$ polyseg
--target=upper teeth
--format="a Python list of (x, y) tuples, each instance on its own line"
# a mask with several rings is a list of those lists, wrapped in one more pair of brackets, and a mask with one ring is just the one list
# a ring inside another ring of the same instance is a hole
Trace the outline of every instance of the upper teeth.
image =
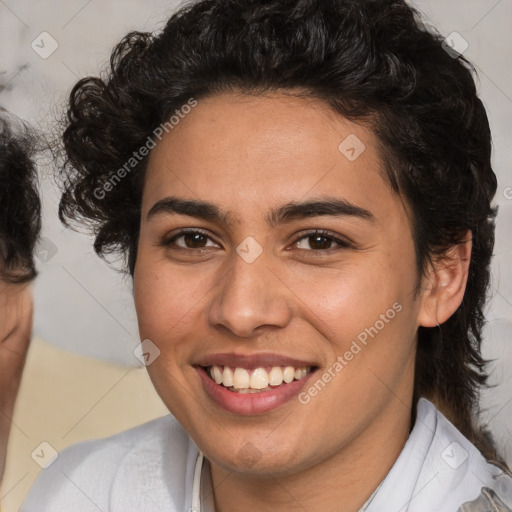
[(214, 365), (209, 368), (209, 375), (214, 379), (217, 384), (221, 384), (226, 387), (232, 387), (235, 389), (252, 389), (259, 390), (267, 388), (269, 386), (280, 386), (283, 382), (288, 383), (294, 380), (299, 380), (307, 375), (311, 370), (311, 368), (301, 367), (295, 368), (291, 366), (283, 367), (275, 366), (268, 371), (264, 368), (257, 368), (251, 371), (244, 368), (236, 367), (234, 370), (227, 366), (222, 367)]

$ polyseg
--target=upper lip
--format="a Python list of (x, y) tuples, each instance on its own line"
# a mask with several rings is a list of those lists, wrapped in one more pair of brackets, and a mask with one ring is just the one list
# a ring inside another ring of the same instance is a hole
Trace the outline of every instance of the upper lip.
[(198, 359), (194, 364), (204, 367), (208, 367), (213, 365), (245, 368), (246, 369), (254, 369), (262, 367), (287, 366), (291, 366), (296, 368), (307, 367), (315, 367), (315, 363), (283, 355), (268, 353), (238, 354), (234, 353), (218, 353), (216, 354), (206, 355)]

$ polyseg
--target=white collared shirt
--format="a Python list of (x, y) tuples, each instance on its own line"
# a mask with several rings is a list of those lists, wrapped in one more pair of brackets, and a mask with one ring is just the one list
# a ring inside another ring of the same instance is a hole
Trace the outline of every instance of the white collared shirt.
[[(102, 440), (83, 442), (63, 450), (56, 461), (39, 476), (19, 512), (68, 512), (73, 509), (83, 512), (214, 512), (212, 487), (208, 461), (204, 460), (193, 441), (172, 416), (169, 415)], [(366, 512), (478, 512), (512, 512), (512, 478), (493, 465), (487, 463), (478, 450), (427, 400), (419, 399), (416, 422), (402, 451), (392, 468), (362, 509)]]

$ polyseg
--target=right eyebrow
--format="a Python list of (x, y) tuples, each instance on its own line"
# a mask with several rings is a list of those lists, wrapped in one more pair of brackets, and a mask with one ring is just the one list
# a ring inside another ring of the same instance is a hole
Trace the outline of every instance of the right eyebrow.
[(165, 214), (180, 214), (198, 218), (209, 221), (220, 223), (229, 224), (230, 218), (229, 214), (221, 211), (216, 205), (205, 201), (193, 200), (186, 200), (171, 196), (156, 202), (149, 211), (147, 215), (148, 220), (155, 216)]

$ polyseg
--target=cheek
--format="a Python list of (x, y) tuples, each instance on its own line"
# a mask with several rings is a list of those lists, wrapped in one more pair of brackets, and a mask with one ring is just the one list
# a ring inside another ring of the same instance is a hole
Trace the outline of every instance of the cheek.
[(304, 314), (317, 319), (315, 323), (326, 331), (326, 336), (332, 339), (344, 340), (349, 336), (356, 335), (358, 331), (379, 319), (379, 315), (385, 313), (397, 301), (403, 300), (404, 295), (400, 287), (390, 279), (390, 274), (375, 262), (375, 264), (362, 266), (352, 265), (322, 275), (317, 273), (305, 273), (295, 275), (292, 280), (294, 292), (299, 299), (296, 303), (304, 305)]
[(172, 268), (164, 261), (154, 258), (145, 257), (144, 252), (137, 262), (134, 277), (134, 297), (140, 335), (141, 339), (151, 339), (163, 352), (176, 345), (175, 341), (187, 337), (187, 333), (195, 323), (208, 289), (205, 285), (205, 280), (198, 276), (197, 272), (193, 275), (179, 269)]
[[(413, 257), (391, 258), (384, 254), (371, 254), (364, 265), (360, 262), (322, 275), (307, 274), (290, 276), (294, 291), (299, 299), (296, 303), (302, 305), (300, 314), (321, 336), (321, 342), (330, 355), (331, 362), (341, 355), (348, 367), (343, 370), (344, 378), (336, 380), (338, 385), (347, 385), (348, 381), (363, 392), (368, 386), (381, 385), (374, 375), (378, 374), (384, 382), (393, 382), (410, 358), (415, 338), (417, 306), (412, 293), (416, 277)], [(374, 374), (368, 372), (371, 367)]]
[[(374, 264), (359, 269), (355, 266), (333, 274), (333, 279), (325, 278), (312, 280), (303, 276), (295, 289), (300, 296), (303, 304), (300, 315), (321, 334), (320, 340), (329, 355), (326, 368), (319, 378), (325, 375), (329, 379), (328, 391), (322, 393), (318, 400), (319, 421), (331, 421), (333, 416), (344, 415), (348, 409), (364, 417), (368, 403), (384, 403), (389, 397), (389, 389), (397, 390), (404, 379), (408, 379), (411, 375), (403, 376), (410, 370), (414, 355), (416, 320), (416, 304), (410, 292), (414, 285), (412, 278), (415, 274), (408, 269), (394, 269), (382, 258), (376, 258)], [(317, 393), (316, 389), (309, 388), (308, 392)], [(377, 260), (384, 262), (380, 266)]]
[(185, 282), (180, 272), (166, 272), (166, 265), (142, 256), (137, 262), (134, 278), (134, 296), (140, 340), (149, 340), (159, 349), (158, 356), (146, 368), (155, 388), (171, 412), (178, 414), (186, 406), (182, 399), (183, 390), (187, 383), (182, 374), (189, 348), (187, 343), (193, 330), (194, 323), (192, 319), (194, 312), (194, 306), (197, 302), (194, 289)]

